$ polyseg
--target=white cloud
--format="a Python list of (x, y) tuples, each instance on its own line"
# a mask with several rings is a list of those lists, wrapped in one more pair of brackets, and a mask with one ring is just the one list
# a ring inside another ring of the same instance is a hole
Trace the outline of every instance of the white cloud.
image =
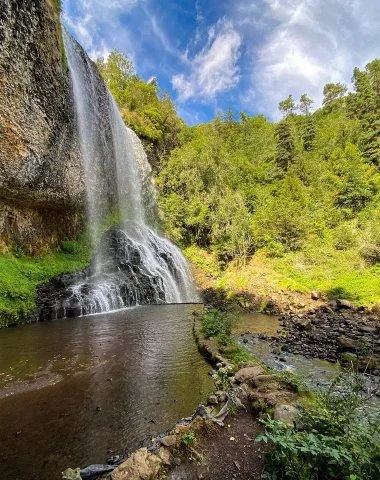
[(173, 76), (171, 80), (172, 86), (178, 93), (178, 97), (179, 101), (185, 101), (191, 98), (201, 97), (214, 98), (217, 94), (229, 90), (237, 85), (240, 79), (240, 70), (237, 64), (240, 56), (240, 49), (242, 41), (241, 37), (238, 32), (234, 29), (232, 22), (224, 18), (217, 22), (215, 26), (209, 28), (208, 33), (208, 41), (204, 48), (191, 59), (186, 52), (186, 59), (190, 66), (188, 74), (180, 73)]
[[(316, 108), (321, 105), (323, 85), (330, 82), (340, 82), (349, 84), (354, 66), (363, 67), (367, 62), (379, 56), (378, 43), (378, 30), (380, 23), (380, 10), (378, 0), (366, 0), (365, 5), (359, 0), (265, 0), (259, 13), (255, 7), (250, 13), (246, 2), (242, 2), (236, 10), (236, 21), (240, 27), (251, 56), (252, 64), (251, 86), (242, 95), (246, 101), (250, 91), (255, 95), (250, 97), (256, 109), (275, 119), (279, 118), (278, 103), (292, 93), (297, 101), (302, 93), (307, 93), (315, 102)], [(259, 25), (264, 28), (259, 41), (257, 37)], [(256, 31), (250, 32), (246, 27), (250, 24), (256, 27)]]
[(112, 49), (121, 44), (122, 46), (121, 50), (126, 53), (130, 58), (134, 57), (134, 48), (136, 43), (130, 36), (128, 31), (123, 25), (120, 16), (130, 13), (133, 9), (146, 0), (64, 0), (62, 18), (65, 25), (78, 41), (86, 50), (91, 58), (94, 60), (100, 56), (107, 57)]

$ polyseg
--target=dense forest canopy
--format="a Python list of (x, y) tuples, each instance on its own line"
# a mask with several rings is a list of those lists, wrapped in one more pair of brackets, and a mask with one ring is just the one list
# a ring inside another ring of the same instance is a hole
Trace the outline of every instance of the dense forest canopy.
[(175, 106), (166, 92), (160, 94), (156, 80), (146, 82), (135, 73), (132, 62), (119, 52), (113, 51), (107, 60), (99, 59), (97, 63), (101, 73), (117, 102), (125, 120), (145, 141), (149, 152), (153, 152), (160, 206), (164, 215), (167, 235), (183, 247), (194, 245), (212, 252), (223, 266), (230, 261), (245, 262), (256, 253), (274, 261), (278, 268), (290, 269), (301, 260), (304, 267), (318, 269), (328, 262), (336, 262), (347, 270), (377, 271), (380, 260), (380, 174), (380, 59), (369, 62), (363, 71), (355, 67), (352, 78), (353, 92), (348, 93), (347, 85), (329, 83), (323, 89), (323, 106), (313, 112), (313, 101), (304, 93), (297, 102), (291, 94), (278, 105), (284, 119), (277, 123), (271, 122), (262, 115), (250, 116), (243, 112), (219, 112), (211, 123), (188, 127), (176, 116)]

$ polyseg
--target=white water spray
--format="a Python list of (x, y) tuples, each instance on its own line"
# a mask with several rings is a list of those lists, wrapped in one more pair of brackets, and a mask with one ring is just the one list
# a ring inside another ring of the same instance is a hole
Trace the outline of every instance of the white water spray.
[[(76, 41), (64, 30), (64, 42), (72, 84), (80, 145), (83, 161), (90, 238), (96, 253), (85, 279), (67, 287), (68, 294), (58, 300), (55, 309), (57, 316), (78, 315), (112, 310), (138, 304), (155, 303), (174, 303), (195, 302), (199, 300), (194, 288), (190, 269), (180, 250), (148, 224), (156, 214), (155, 192), (149, 163), (142, 145), (136, 134), (125, 126), (113, 97), (109, 93), (96, 68)], [(98, 245), (104, 219), (111, 212), (119, 212), (120, 226), (105, 234), (104, 245)]]

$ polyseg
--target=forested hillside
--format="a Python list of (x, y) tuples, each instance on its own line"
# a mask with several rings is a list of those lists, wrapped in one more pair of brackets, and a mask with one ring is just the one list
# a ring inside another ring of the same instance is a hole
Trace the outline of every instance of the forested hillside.
[(150, 143), (149, 150), (155, 152), (156, 177), (161, 208), (164, 214), (167, 234), (184, 249), (195, 262), (211, 271), (210, 260), (223, 270), (230, 264), (246, 264), (254, 255), (283, 276), (282, 285), (298, 289), (320, 288), (330, 294), (350, 298), (361, 303), (375, 302), (380, 296), (380, 174), (380, 60), (374, 60), (361, 71), (356, 67), (352, 75), (353, 93), (343, 84), (327, 84), (323, 91), (323, 107), (313, 112), (313, 101), (304, 94), (298, 101), (291, 95), (278, 105), (284, 119), (274, 124), (261, 115), (252, 117), (242, 112), (218, 112), (214, 121), (188, 128), (176, 115), (174, 106), (166, 92), (161, 97), (155, 81), (147, 83), (134, 74), (132, 65), (121, 53), (113, 52), (106, 63), (100, 58), (98, 65), (128, 124)]

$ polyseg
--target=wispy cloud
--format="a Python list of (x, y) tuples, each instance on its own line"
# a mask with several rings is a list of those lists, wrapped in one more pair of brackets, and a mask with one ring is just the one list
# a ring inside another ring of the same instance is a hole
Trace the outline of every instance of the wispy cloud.
[(123, 49), (130, 57), (134, 57), (134, 48), (136, 43), (129, 34), (128, 30), (124, 28), (121, 16), (129, 13), (147, 0), (65, 0), (64, 5), (63, 22), (78, 41), (87, 51), (90, 57), (94, 59), (100, 56), (107, 57), (111, 50), (119, 43), (123, 44)]
[(185, 101), (191, 98), (207, 97), (214, 98), (217, 94), (229, 90), (237, 85), (240, 79), (239, 72), (240, 70), (237, 63), (240, 56), (241, 38), (239, 34), (234, 28), (232, 22), (225, 18), (218, 20), (217, 24), (208, 29), (208, 41), (201, 51), (192, 58), (186, 57), (191, 66), (187, 74), (181, 73), (174, 75), (171, 80), (172, 86), (178, 93), (178, 97), (179, 101)]
[(279, 101), (285, 98), (291, 93), (298, 99), (302, 93), (307, 93), (315, 102), (316, 107), (321, 104), (323, 86), (330, 82), (349, 82), (354, 66), (362, 67), (365, 63), (378, 56), (378, 27), (380, 23), (380, 12), (378, 0), (366, 0), (365, 5), (359, 0), (265, 0), (260, 11), (255, 8), (250, 15), (246, 2), (240, 2), (240, 11), (245, 13), (240, 18), (242, 27), (252, 19), (252, 25), (256, 25), (256, 35), (261, 26), (264, 33), (260, 40), (252, 41), (252, 32), (245, 31), (245, 41), (251, 54), (252, 68), (251, 84), (244, 94), (246, 100), (250, 92), (256, 108), (273, 118), (279, 118), (277, 107)]

